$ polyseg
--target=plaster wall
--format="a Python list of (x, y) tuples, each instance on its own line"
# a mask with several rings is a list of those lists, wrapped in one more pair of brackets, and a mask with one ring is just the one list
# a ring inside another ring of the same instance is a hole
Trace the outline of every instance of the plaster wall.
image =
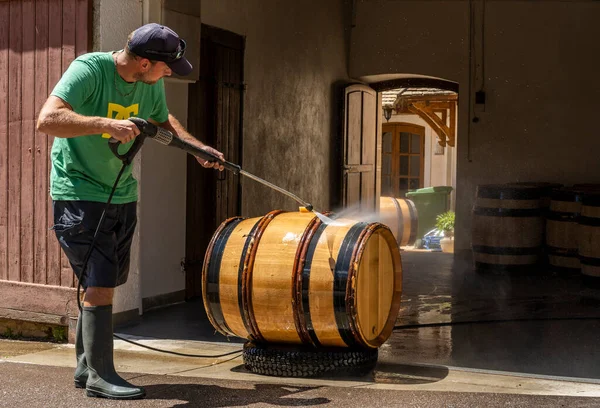
[(443, 155), (438, 155), (434, 154), (434, 148), (437, 141), (434, 139), (430, 139), (431, 143), (430, 148), (428, 154), (431, 159), (431, 174), (430, 186), (445, 186), (452, 185), (448, 182), (447, 167), (446, 162), (447, 150), (445, 147)]
[[(339, 114), (340, 84), (347, 82), (347, 60), (344, 24), (344, 3), (340, 0), (314, 0), (299, 2), (271, 0), (202, 0), (202, 23), (234, 32), (246, 37), (245, 64), (244, 71), (247, 88), (244, 99), (243, 169), (288, 190), (314, 205), (317, 210), (330, 209), (339, 188), (332, 180), (333, 174), (340, 171), (332, 162), (339, 153), (332, 147), (340, 143)], [(283, 195), (251, 180), (242, 179), (242, 216), (261, 216), (274, 209), (297, 210), (299, 204)]]
[[(142, 7), (140, 2), (124, 2), (120, 0), (94, 0), (93, 51), (106, 51), (122, 49), (130, 32), (134, 30), (142, 24)], [(129, 277), (127, 283), (115, 291), (113, 311), (115, 313), (137, 310), (141, 311), (140, 239), (141, 230), (139, 220), (132, 246)], [(140, 157), (136, 157), (134, 164), (134, 176), (141, 181)], [(142, 210), (138, 204), (138, 213)]]
[[(185, 256), (186, 216), (186, 152), (149, 141), (144, 146), (141, 157), (140, 200), (139, 228), (141, 232), (140, 247), (141, 256), (140, 263), (142, 274), (141, 297), (146, 299), (161, 295), (172, 294), (176, 300), (180, 298), (176, 293), (182, 294), (185, 289), (185, 275), (180, 265)], [(194, 67), (194, 71), (186, 78), (165, 78), (165, 90), (169, 112), (186, 127), (187, 123), (188, 103), (188, 83), (197, 78), (200, 63), (199, 56), (200, 38), (199, 17), (200, 1), (145, 0), (143, 4), (144, 14), (144, 23), (157, 22), (167, 25), (173, 29), (187, 42), (186, 55)]]
[[(185, 275), (180, 266), (181, 261), (185, 256), (186, 216), (186, 152), (159, 144), (149, 140), (144, 146), (141, 157), (142, 177), (140, 185), (140, 195), (141, 211), (139, 215), (139, 227), (142, 232), (141, 241), (142, 256), (140, 262), (143, 273), (141, 291), (142, 299), (164, 294), (174, 293), (185, 289)], [(165, 79), (165, 89), (169, 110), (184, 126), (187, 122), (188, 84), (177, 80)]]
[[(350, 62), (350, 75), (357, 78), (368, 77), (375, 82), (380, 74), (420, 74), (454, 81), (459, 84), (459, 104), (457, 154), (457, 185), (456, 250), (468, 249), (470, 245), (471, 210), (477, 184), (516, 181), (549, 181), (567, 184), (600, 181), (600, 165), (596, 158), (600, 142), (593, 134), (593, 120), (600, 88), (596, 73), (598, 46), (600, 3), (589, 1), (524, 1), (487, 0), (483, 11), (483, 2), (474, 2), (474, 40), (470, 42), (470, 10), (468, 1), (410, 1), (372, 0), (356, 2), (356, 24), (352, 31)], [(475, 105), (469, 91), (471, 82), (473, 91), (483, 88), (487, 96), (485, 105)]]

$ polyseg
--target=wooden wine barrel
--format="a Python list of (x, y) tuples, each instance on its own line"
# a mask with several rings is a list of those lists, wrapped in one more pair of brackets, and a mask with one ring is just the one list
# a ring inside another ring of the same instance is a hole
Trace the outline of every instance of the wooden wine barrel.
[(581, 272), (584, 279), (597, 283), (600, 281), (600, 193), (589, 194), (585, 193), (582, 203), (581, 215), (579, 218), (579, 256), (581, 264)]
[(583, 195), (582, 191), (572, 188), (560, 188), (553, 191), (551, 198), (550, 208), (546, 218), (546, 252), (548, 256), (549, 265), (560, 272), (569, 273), (579, 273), (580, 267), (580, 262), (578, 256), (578, 239), (579, 233), (578, 219), (581, 211)]
[(381, 196), (380, 199), (380, 210), (379, 214), (381, 222), (389, 227), (394, 235), (399, 246), (406, 246), (413, 245), (417, 239), (418, 219), (418, 213), (415, 205), (413, 201), (404, 198), (386, 197)]
[(573, 185), (573, 188), (587, 192), (591, 193), (595, 192), (600, 193), (600, 184), (588, 183), (579, 183), (581, 184), (577, 184)]
[(546, 182), (535, 182), (532, 181), (528, 182), (520, 182), (510, 183), (507, 185), (512, 185), (534, 187), (539, 188), (541, 192), (541, 206), (543, 212), (547, 212), (550, 206), (551, 198), (552, 194), (555, 189), (563, 187), (563, 184), (558, 183)]
[(481, 185), (477, 187), (475, 204), (473, 209), (472, 240), (473, 259), (477, 269), (496, 269), (505, 270), (527, 268), (534, 266), (539, 262), (543, 241), (544, 220), (542, 216), (541, 192), (540, 188), (522, 185)]
[(223, 334), (246, 338), (261, 343), (283, 343), (311, 345), (315, 347), (335, 347), (376, 348), (385, 342), (391, 333), (399, 310), (402, 285), (402, 269), (399, 249), (389, 228), (381, 223), (368, 223), (350, 220), (339, 220), (326, 224), (312, 213), (274, 211), (263, 217), (247, 219), (233, 218), (223, 222), (213, 236), (206, 254), (203, 269), (203, 298), (208, 317), (215, 328)]

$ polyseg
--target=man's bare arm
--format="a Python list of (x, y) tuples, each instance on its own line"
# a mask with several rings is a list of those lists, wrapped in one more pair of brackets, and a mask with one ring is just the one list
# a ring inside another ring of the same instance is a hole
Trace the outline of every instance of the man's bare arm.
[(139, 129), (131, 121), (125, 120), (118, 120), (107, 118), (94, 116), (94, 117), (81, 115), (73, 111), (69, 104), (56, 96), (50, 96), (43, 106), (38, 117), (37, 128), (40, 132), (62, 138), (69, 138), (87, 135), (107, 133), (123, 143), (127, 143), (139, 134)]
[(168, 119), (165, 123), (158, 124), (158, 126), (162, 127), (172, 132), (180, 138), (195, 146), (202, 147), (207, 146), (190, 134), (176, 118), (170, 113)]
[[(173, 115), (169, 114), (168, 121), (158, 124), (151, 120), (154, 123), (172, 132), (181, 139), (193, 145), (201, 148), (223, 160), (225, 160), (223, 154), (217, 150), (211, 147), (206, 145), (191, 135)], [(215, 162), (209, 162), (199, 157), (197, 157), (198, 162), (204, 167), (209, 168), (214, 168), (223, 171), (223, 166)]]

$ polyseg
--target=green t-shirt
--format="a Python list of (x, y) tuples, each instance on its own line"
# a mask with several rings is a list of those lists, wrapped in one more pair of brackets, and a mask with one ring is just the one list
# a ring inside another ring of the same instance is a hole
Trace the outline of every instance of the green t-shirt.
[[(99, 116), (117, 119), (127, 119), (131, 117), (150, 118), (159, 123), (167, 122), (168, 112), (162, 79), (152, 86), (142, 82), (128, 83), (117, 74), (111, 51), (84, 54), (73, 61), (56, 86), (51, 94), (60, 98), (68, 103), (76, 113), (87, 116)], [(54, 200), (78, 200), (106, 202), (123, 163), (109, 150), (108, 141), (109, 135), (96, 134), (70, 138), (55, 138), (51, 153), (52, 164), (50, 193)], [(137, 182), (132, 174), (131, 164), (125, 170), (113, 197), (112, 203), (119, 204), (137, 201)], [(132, 142), (119, 147), (122, 154), (131, 146)]]

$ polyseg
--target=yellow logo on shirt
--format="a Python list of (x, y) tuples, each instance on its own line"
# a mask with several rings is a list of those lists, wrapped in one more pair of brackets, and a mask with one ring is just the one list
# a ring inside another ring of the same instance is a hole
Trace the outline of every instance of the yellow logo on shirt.
[[(114, 103), (108, 103), (108, 112), (107, 117), (113, 119), (121, 120), (125, 120), (129, 118), (137, 115), (139, 111), (139, 104), (134, 104), (127, 107), (122, 107), (124, 106)], [(102, 137), (107, 139), (111, 137), (108, 133), (103, 133)]]

